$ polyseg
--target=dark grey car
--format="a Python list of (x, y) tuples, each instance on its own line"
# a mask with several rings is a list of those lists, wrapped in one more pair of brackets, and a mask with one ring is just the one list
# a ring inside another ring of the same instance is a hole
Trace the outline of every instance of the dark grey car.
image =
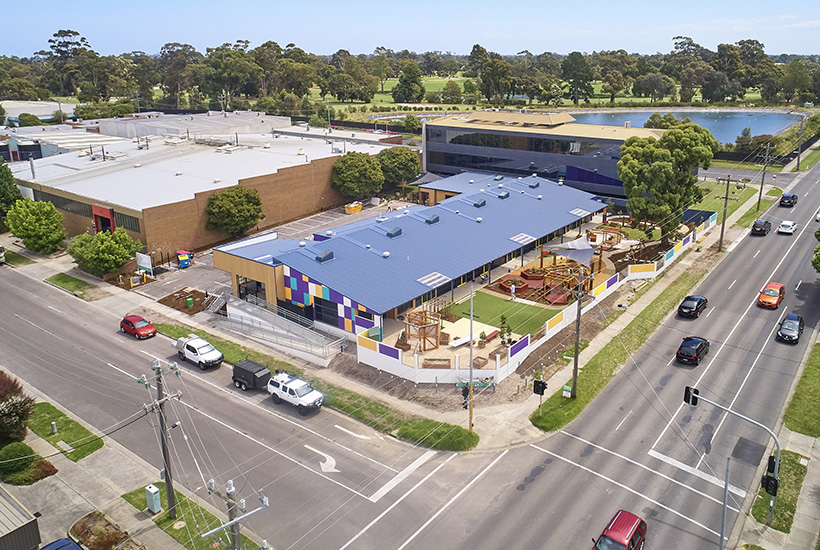
[(789, 313), (781, 323), (776, 335), (776, 338), (787, 343), (798, 343), (804, 328), (804, 320), (800, 315), (793, 313)]
[(708, 352), (710, 347), (709, 341), (704, 338), (695, 336), (684, 337), (676, 354), (676, 358), (678, 362), (693, 364), (698, 365)]

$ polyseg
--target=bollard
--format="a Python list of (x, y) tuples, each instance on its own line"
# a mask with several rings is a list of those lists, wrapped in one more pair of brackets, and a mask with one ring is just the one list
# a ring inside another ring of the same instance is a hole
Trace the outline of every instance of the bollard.
[(51, 433), (52, 435), (56, 435), (57, 433), (57, 429), (56, 422), (51, 422)]

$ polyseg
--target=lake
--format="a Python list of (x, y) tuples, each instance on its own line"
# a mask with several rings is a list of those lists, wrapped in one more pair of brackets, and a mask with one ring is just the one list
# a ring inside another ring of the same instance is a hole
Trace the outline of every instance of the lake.
[(590, 124), (623, 126), (627, 121), (631, 122), (632, 127), (642, 127), (654, 111), (663, 114), (671, 113), (677, 118), (689, 117), (694, 122), (708, 129), (720, 143), (734, 143), (737, 137), (741, 135), (743, 128), (751, 128), (751, 135), (775, 134), (800, 121), (801, 115), (778, 112), (753, 110), (747, 111), (729, 111), (716, 109), (705, 111), (678, 111), (672, 110), (616, 112), (601, 111), (570, 113), (579, 123)]

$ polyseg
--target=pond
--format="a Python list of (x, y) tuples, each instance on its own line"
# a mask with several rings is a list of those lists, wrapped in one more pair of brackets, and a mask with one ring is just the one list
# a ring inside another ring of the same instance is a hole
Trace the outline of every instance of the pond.
[(745, 127), (751, 128), (751, 135), (776, 134), (801, 120), (801, 115), (778, 111), (748, 110), (749, 111), (712, 109), (704, 111), (648, 110), (574, 112), (570, 113), (579, 123), (590, 124), (623, 126), (626, 122), (630, 122), (632, 127), (642, 127), (654, 111), (663, 114), (671, 113), (677, 118), (689, 117), (694, 122), (708, 129), (720, 143), (734, 143)]

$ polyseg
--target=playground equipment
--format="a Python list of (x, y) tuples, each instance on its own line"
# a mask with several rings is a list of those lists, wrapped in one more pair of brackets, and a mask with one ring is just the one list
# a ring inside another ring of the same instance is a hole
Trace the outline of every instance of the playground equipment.
[(405, 326), (405, 334), (408, 339), (412, 337), (417, 338), (421, 344), (422, 351), (426, 351), (439, 348), (439, 341), (441, 322), (441, 314), (437, 312), (425, 310), (417, 310), (408, 313), (405, 318), (404, 322)]

